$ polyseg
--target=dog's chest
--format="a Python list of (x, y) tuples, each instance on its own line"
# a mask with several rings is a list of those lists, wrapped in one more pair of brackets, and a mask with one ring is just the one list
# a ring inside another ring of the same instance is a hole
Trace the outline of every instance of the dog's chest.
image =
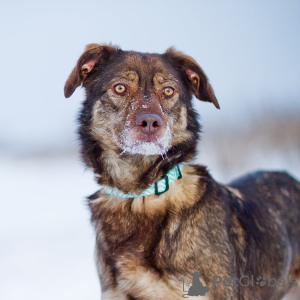
[[(120, 267), (122, 261), (128, 262), (121, 268), (147, 268), (149, 267), (158, 271), (165, 268), (165, 264), (168, 264), (168, 268), (174, 269), (176, 265), (181, 265), (185, 260), (185, 256), (191, 256), (190, 243), (191, 236), (194, 230), (187, 224), (191, 222), (182, 221), (182, 214), (173, 215), (169, 210), (164, 211), (163, 206), (152, 215), (136, 211), (132, 204), (127, 203), (118, 207), (109, 207), (105, 205), (100, 209), (101, 213), (96, 222), (97, 233), (98, 237), (98, 245), (101, 245), (101, 249), (102, 253), (109, 261), (114, 262), (114, 269)], [(197, 230), (197, 234), (200, 241), (206, 241), (206, 232), (200, 228), (205, 228), (200, 225)]]
[[(183, 291), (181, 278), (185, 276), (189, 277), (193, 271), (201, 271), (195, 269), (194, 262), (191, 267), (186, 262), (188, 257), (192, 255), (188, 234), (180, 234), (182, 223), (182, 219), (178, 216), (174, 216), (167, 214), (158, 215), (154, 218), (144, 215), (135, 214), (131, 210), (127, 210), (123, 208), (121, 211), (111, 210), (101, 218), (101, 236), (103, 248), (101, 253), (105, 256), (105, 260), (110, 262), (113, 270), (114, 268), (114, 279), (120, 289), (125, 293), (130, 293), (131, 289), (140, 291), (140, 297), (143, 298), (143, 293), (148, 294), (151, 286), (151, 299), (181, 299)], [(122, 222), (118, 223), (118, 219), (122, 217)], [(115, 222), (111, 223), (113, 219)]]
[[(121, 211), (112, 210), (100, 219), (102, 229), (98, 236), (101, 237), (103, 249), (99, 249), (105, 257), (104, 259), (110, 262), (112, 269), (115, 270), (114, 275), (114, 280), (122, 291), (129, 294), (132, 289), (140, 291), (142, 297), (144, 289), (146, 294), (147, 287), (153, 287), (153, 298), (160, 299), (180, 299), (182, 292), (182, 283), (175, 277), (170, 276), (163, 271), (161, 259), (161, 254), (165, 244), (161, 241), (165, 240), (168, 230), (168, 223), (169, 219), (167, 215), (159, 215), (155, 218), (144, 215), (139, 215), (123, 208)], [(117, 222), (122, 216), (122, 222)], [(115, 223), (111, 223), (114, 218)]]
[[(199, 176), (196, 171), (192, 167), (185, 165), (182, 174), (182, 179), (178, 180), (171, 185), (169, 191), (159, 196), (154, 196), (142, 197), (131, 199), (122, 199), (105, 195), (96, 195), (96, 199), (90, 202), (92, 214), (92, 218), (96, 227), (98, 239), (98, 245), (101, 245), (102, 253), (111, 256), (112, 261), (117, 261), (121, 258), (129, 255), (132, 259), (140, 261), (150, 260), (152, 264), (164, 254), (167, 247), (174, 249), (175, 244), (169, 245), (170, 239), (176, 240), (176, 245), (181, 244), (185, 249), (185, 239), (189, 239), (192, 230), (187, 234), (177, 234), (183, 225), (182, 218), (187, 219), (186, 212), (192, 207), (201, 199), (201, 195), (205, 190), (205, 185), (199, 182)], [(185, 254), (181, 252), (181, 257)]]
[(161, 238), (164, 233), (165, 222), (167, 222), (166, 216), (160, 215), (155, 218), (151, 218), (144, 214), (137, 214), (133, 212), (128, 207), (117, 210), (114, 209), (106, 211), (98, 221), (101, 229), (100, 235), (103, 243), (107, 247), (106, 255), (112, 255), (111, 259), (118, 261), (122, 258), (130, 256), (130, 260), (139, 261), (146, 260), (153, 256), (155, 250), (158, 246)]
[[(183, 171), (183, 179), (177, 181), (171, 185), (168, 192), (159, 196), (154, 196), (142, 197), (131, 199), (124, 199), (116, 198), (105, 195), (98, 198), (90, 203), (94, 222), (96, 226), (98, 237), (101, 241), (102, 249), (105, 255), (112, 255), (111, 259), (118, 262), (120, 258), (127, 256), (143, 265), (142, 261), (151, 261), (151, 265), (160, 257), (165, 247), (171, 247), (165, 242), (175, 234), (182, 224), (182, 211), (186, 211), (189, 207), (193, 206), (198, 199), (194, 196), (197, 195), (199, 176), (187, 176), (184, 171), (189, 167), (185, 167)], [(186, 237), (182, 235), (181, 237), (177, 236), (177, 241)]]

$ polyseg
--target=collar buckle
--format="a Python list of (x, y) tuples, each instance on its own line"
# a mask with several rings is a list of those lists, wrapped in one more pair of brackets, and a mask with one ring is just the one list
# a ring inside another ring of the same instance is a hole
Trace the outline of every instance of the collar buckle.
[(179, 176), (178, 174), (178, 179), (181, 179), (182, 177), (182, 173), (181, 173), (179, 165), (177, 165), (177, 169)]
[(158, 185), (156, 181), (154, 186), (155, 188), (155, 195), (160, 195), (169, 190), (169, 179), (167, 175), (165, 176), (160, 180), (166, 179), (165, 180), (165, 182), (166, 186), (164, 191), (160, 192), (158, 192)]

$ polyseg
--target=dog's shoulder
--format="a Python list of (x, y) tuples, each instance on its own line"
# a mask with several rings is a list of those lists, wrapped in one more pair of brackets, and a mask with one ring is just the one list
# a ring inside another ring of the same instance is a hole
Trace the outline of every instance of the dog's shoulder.
[(170, 186), (170, 190), (164, 196), (166, 203), (167, 201), (172, 209), (178, 211), (193, 207), (203, 200), (206, 195), (214, 192), (215, 187), (213, 187), (216, 183), (209, 173), (205, 166), (185, 164), (182, 173), (182, 178)]

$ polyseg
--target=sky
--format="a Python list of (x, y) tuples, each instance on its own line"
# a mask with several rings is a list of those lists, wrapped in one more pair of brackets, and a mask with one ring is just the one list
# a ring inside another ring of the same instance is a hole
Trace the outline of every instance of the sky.
[(205, 71), (214, 89), (221, 107), (220, 112), (208, 103), (195, 101), (195, 105), (206, 124), (219, 124), (229, 119), (240, 119), (248, 110), (280, 106), (284, 107), (299, 106), (300, 84), (300, 44), (299, 40), (300, 24), (300, 1), (281, 1), (195, 1), (115, 1), (29, 1), (2, 1), (1, 6), (0, 35), (1, 39), (0, 55), (1, 71), (0, 150), (19, 152), (48, 150), (52, 151), (72, 147), (76, 144), (76, 117), (85, 92), (79, 88), (69, 100), (63, 97), (63, 85), (86, 45), (90, 43), (112, 43), (126, 50), (161, 53), (171, 46), (195, 58)]

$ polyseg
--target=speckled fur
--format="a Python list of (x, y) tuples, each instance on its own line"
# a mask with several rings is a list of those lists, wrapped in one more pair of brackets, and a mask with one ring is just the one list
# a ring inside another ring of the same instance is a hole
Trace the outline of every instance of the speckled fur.
[[(279, 172), (258, 172), (239, 179), (226, 186), (215, 182), (205, 167), (185, 164), (182, 173), (182, 178), (174, 182), (167, 192), (160, 195), (132, 198), (118, 198), (105, 194), (100, 190), (88, 198), (96, 233), (96, 257), (102, 289), (102, 299), (147, 300), (154, 299), (171, 300), (183, 298), (182, 278), (191, 279), (192, 272), (198, 272), (202, 283), (211, 289), (205, 296), (192, 299), (263, 299), (274, 300), (279, 299), (289, 290), (290, 286), (263, 287), (257, 286), (252, 287), (212, 285), (212, 276), (236, 278), (248, 275), (277, 278), (294, 278), (300, 276), (300, 183), (287, 174)], [(79, 132), (82, 156), (87, 166), (93, 169), (99, 184), (118, 188), (124, 192), (139, 192), (158, 180), (179, 162), (189, 162), (194, 156), (200, 129), (196, 114), (191, 104), (191, 98), (193, 94), (200, 100), (211, 102), (219, 109), (219, 105), (205, 74), (193, 59), (171, 48), (161, 55), (124, 51), (112, 46), (90, 44), (79, 60), (65, 85), (65, 94), (68, 98), (80, 84), (86, 89), (86, 98), (79, 118), (80, 124)], [(138, 134), (133, 124), (137, 114), (151, 111), (162, 117), (165, 128), (170, 127), (171, 141), (162, 155), (133, 154), (126, 150), (127, 139), (134, 139)], [(129, 87), (127, 95), (116, 95), (113, 91), (114, 84), (121, 83)], [(162, 96), (161, 91), (166, 86), (173, 86), (175, 95), (167, 99)]]

